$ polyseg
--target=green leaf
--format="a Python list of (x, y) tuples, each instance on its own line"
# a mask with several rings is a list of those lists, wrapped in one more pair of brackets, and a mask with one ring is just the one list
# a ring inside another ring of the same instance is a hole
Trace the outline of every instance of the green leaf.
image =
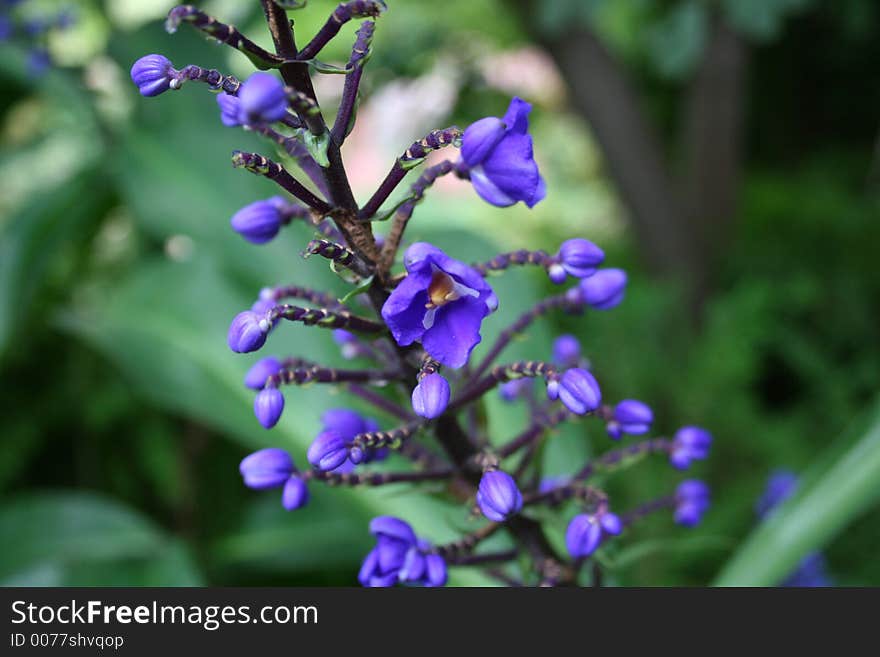
[(76, 491), (34, 493), (13, 499), (0, 508), (0, 539), (4, 548), (0, 554), (0, 582), (4, 585), (32, 586), (93, 585), (192, 585), (200, 583), (201, 579), (181, 544), (169, 538), (147, 519), (135, 511), (115, 501), (98, 495)]
[(880, 500), (880, 404), (878, 402), (860, 425), (867, 428), (856, 434), (858, 441), (845, 440), (848, 447), (843, 453), (830, 459), (823, 457), (818, 465), (804, 475), (799, 494), (787, 501), (753, 532), (746, 542), (724, 567), (714, 583), (720, 586), (772, 586), (783, 580), (807, 554), (826, 545), (852, 521)]

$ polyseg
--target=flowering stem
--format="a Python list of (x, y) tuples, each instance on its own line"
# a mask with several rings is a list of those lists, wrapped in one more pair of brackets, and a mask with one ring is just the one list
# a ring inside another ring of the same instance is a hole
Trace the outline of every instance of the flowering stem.
[(481, 542), (496, 533), (503, 526), (498, 523), (490, 522), (474, 532), (470, 533), (455, 541), (444, 545), (435, 546), (433, 552), (442, 556), (447, 559), (468, 554)]
[(314, 239), (309, 242), (304, 252), (304, 256), (317, 255), (331, 261), (335, 266), (348, 268), (357, 274), (363, 277), (368, 277), (371, 273), (371, 268), (358, 258), (354, 253), (343, 245), (322, 239)]
[(418, 472), (382, 472), (359, 474), (361, 473), (337, 473), (314, 470), (304, 473), (304, 477), (325, 482), (329, 485), (366, 486), (378, 486), (396, 483), (415, 483), (427, 481), (449, 480), (453, 473), (452, 468), (447, 467), (438, 469)]
[(403, 179), (411, 168), (417, 165), (431, 152), (450, 145), (461, 136), (461, 130), (453, 126), (448, 128), (432, 131), (422, 139), (412, 144), (395, 162), (388, 174), (374, 194), (362, 208), (358, 214), (358, 219), (367, 220), (373, 217), (388, 197)]
[(233, 166), (244, 168), (253, 173), (264, 176), (274, 181), (291, 194), (317, 211), (323, 214), (330, 212), (331, 206), (316, 196), (298, 181), (279, 164), (259, 154), (240, 151), (234, 151), (232, 159)]
[(421, 420), (416, 420), (397, 428), (387, 431), (383, 431), (369, 432), (356, 435), (352, 440), (351, 447), (370, 448), (374, 448), (387, 447), (395, 450), (400, 449), (404, 442), (413, 436), (424, 427), (425, 422)]
[(353, 383), (348, 386), (349, 392), (370, 403), (377, 408), (404, 421), (413, 421), (413, 415), (401, 406), (381, 395), (375, 391)]
[(300, 118), (308, 130), (312, 135), (319, 136), (323, 135), (326, 129), (320, 110), (316, 101), (305, 93), (289, 87), (286, 89), (290, 105)]
[(325, 328), (341, 328), (356, 332), (377, 333), (385, 331), (385, 326), (372, 320), (353, 315), (347, 311), (333, 311), (323, 308), (307, 308), (286, 304), (276, 306), (270, 310), (267, 319), (271, 325), (279, 319), (284, 319), (290, 321), (300, 322), (306, 325), (315, 325)]
[(523, 266), (528, 265), (535, 265), (544, 267), (548, 266), (551, 256), (542, 250), (532, 251), (524, 249), (512, 252), (499, 254), (487, 262), (475, 264), (471, 266), (485, 276), (491, 271), (502, 271), (513, 265)]
[[(337, 309), (344, 309), (335, 296), (327, 293), (300, 286), (292, 285), (269, 288), (265, 295), (272, 300), (277, 302), (286, 299), (299, 299), (307, 301), (315, 305)], [(260, 293), (262, 298), (264, 293)]]
[(627, 447), (607, 452), (600, 457), (588, 463), (573, 477), (574, 482), (588, 479), (598, 470), (609, 468), (621, 463), (624, 459), (650, 453), (667, 453), (671, 450), (672, 444), (667, 438), (656, 438), (639, 442)]
[(608, 497), (604, 491), (593, 487), (580, 484), (565, 484), (551, 489), (547, 491), (525, 495), (523, 501), (524, 506), (539, 504), (546, 504), (552, 506), (556, 506), (567, 500), (574, 498), (599, 506), (607, 505)]
[(522, 448), (530, 444), (547, 430), (574, 416), (567, 408), (560, 408), (538, 419), (520, 434), (496, 450), (496, 454), (502, 459), (513, 454)]
[(546, 378), (554, 376), (557, 371), (556, 365), (541, 361), (518, 361), (510, 364), (495, 367), (492, 371), (463, 392), (460, 396), (449, 404), (448, 411), (454, 411), (479, 398), (500, 383), (525, 377), (540, 378)]
[(221, 90), (227, 94), (236, 96), (241, 83), (238, 79), (232, 76), (225, 75), (214, 69), (207, 69), (191, 64), (183, 67), (178, 73), (175, 79), (178, 86), (184, 81), (196, 81), (208, 84), (212, 89)]
[(644, 503), (620, 516), (623, 526), (627, 527), (650, 514), (657, 511), (674, 508), (676, 503), (675, 496), (669, 495)]
[(314, 366), (302, 366), (304, 367), (285, 368), (267, 379), (266, 387), (276, 387), (285, 384), (303, 385), (313, 383), (340, 383), (351, 382), (355, 383), (382, 382), (395, 378), (400, 375), (396, 372), (372, 370), (352, 370), (329, 368)]
[(175, 33), (181, 22), (187, 22), (213, 39), (237, 49), (248, 57), (256, 67), (263, 70), (271, 68), (277, 68), (282, 62), (281, 58), (265, 50), (244, 36), (233, 26), (222, 23), (191, 5), (182, 5), (171, 9), (166, 20), (166, 30), (170, 33)]
[(342, 143), (349, 132), (358, 96), (359, 87), (364, 65), (369, 54), (375, 26), (374, 21), (365, 21), (356, 34), (356, 38), (347, 67), (348, 71), (346, 77), (341, 101), (331, 133), (334, 140), (338, 143)]
[(327, 43), (337, 35), (343, 24), (356, 17), (377, 17), (385, 8), (384, 2), (380, 0), (351, 0), (339, 4), (316, 35), (297, 55), (298, 60), (309, 60), (315, 57)]
[(448, 564), (454, 566), (472, 566), (483, 565), (493, 563), (505, 563), (515, 559), (519, 555), (519, 551), (514, 549), (504, 551), (474, 555), (453, 556), (446, 559)]
[(261, 4), (263, 8), (264, 12), (277, 53), (282, 59), (288, 60), (294, 58), (297, 53), (293, 31), (284, 8), (272, 0), (261, 0)]
[(547, 298), (538, 303), (531, 309), (522, 314), (511, 326), (501, 332), (491, 349), (475, 369), (473, 377), (477, 378), (485, 372), (515, 336), (527, 328), (531, 323), (551, 310), (556, 309), (563, 309), (569, 311), (576, 311), (583, 308), (584, 302), (577, 299), (572, 299), (561, 293)]

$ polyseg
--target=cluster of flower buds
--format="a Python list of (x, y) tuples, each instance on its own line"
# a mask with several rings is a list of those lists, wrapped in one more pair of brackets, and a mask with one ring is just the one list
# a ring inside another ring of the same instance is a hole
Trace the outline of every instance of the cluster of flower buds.
[[(503, 116), (482, 118), (463, 130), (453, 126), (433, 131), (404, 149), (370, 198), (359, 205), (351, 192), (340, 149), (352, 127), (362, 74), (383, 2), (371, 0), (342, 1), (313, 39), (298, 48), (286, 2), (260, 0), (276, 47), (268, 52), (234, 28), (187, 4), (171, 10), (166, 26), (172, 32), (185, 23), (246, 55), (260, 70), (242, 82), (219, 71), (190, 64), (178, 67), (159, 53), (135, 61), (130, 76), (143, 96), (156, 96), (197, 81), (217, 93), (218, 121), (265, 136), (279, 154), (277, 161), (257, 153), (233, 152), (232, 164), (273, 181), (285, 194), (252, 203), (232, 214), (232, 228), (253, 244), (267, 243), (294, 219), (316, 231), (302, 255), (322, 257), (355, 288), (344, 299), (296, 284), (264, 288), (253, 305), (235, 316), (228, 330), (228, 347), (237, 354), (260, 351), (283, 320), (331, 330), (345, 360), (362, 362), (362, 367), (334, 368), (299, 357), (262, 357), (246, 373), (244, 385), (256, 392), (254, 410), (258, 423), (269, 430), (283, 418), (285, 385), (333, 385), (374, 408), (379, 421), (345, 408), (329, 410), (321, 418), (322, 428), (307, 450), (308, 471), (298, 472), (288, 451), (272, 447), (247, 456), (240, 465), (246, 486), (259, 489), (281, 486), (283, 507), (295, 510), (308, 502), (308, 482), (349, 486), (445, 484), (452, 499), (469, 498), (461, 520), (481, 524), (452, 544), (435, 546), (417, 537), (405, 520), (382, 516), (369, 525), (377, 544), (365, 559), (358, 579), (366, 586), (444, 585), (449, 567), (479, 567), (503, 581), (550, 585), (578, 583), (584, 560), (647, 513), (667, 508), (681, 525), (695, 525), (708, 506), (708, 489), (698, 481), (683, 482), (676, 491), (620, 515), (610, 512), (608, 494), (593, 485), (596, 478), (627, 468), (649, 454), (663, 454), (680, 470), (707, 456), (712, 436), (697, 427), (683, 427), (671, 438), (648, 438), (601, 453), (562, 478), (543, 478), (538, 455), (557, 424), (596, 417), (612, 439), (649, 434), (655, 418), (649, 405), (627, 398), (611, 406), (604, 404), (600, 385), (576, 335), (560, 335), (549, 349), (549, 360), (498, 361), (513, 339), (546, 314), (610, 310), (623, 301), (628, 278), (622, 270), (602, 267), (606, 254), (583, 237), (565, 240), (555, 253), (523, 250), (498, 254), (484, 262), (465, 263), (430, 243), (416, 242), (402, 248), (406, 228), (418, 204), (439, 177), (451, 174), (469, 183), (480, 198), (497, 207), (538, 204), (548, 192), (533, 154), (529, 102), (514, 97)], [(485, 321), (499, 316), (502, 304), (489, 281), (514, 267), (541, 267), (554, 284), (572, 283), (568, 289), (545, 298), (519, 317), (513, 317), (490, 346), (479, 349)], [(525, 401), (532, 415), (526, 428), (505, 440), (489, 440), (481, 406), (495, 388), (507, 402)], [(331, 125), (314, 95), (310, 71), (343, 73), (344, 93)], [(315, 58), (345, 22), (363, 18), (345, 67), (330, 67)], [(556, 508), (574, 503), (565, 542), (568, 554), (560, 553), (547, 537), (540, 508)], [(485, 537), (505, 532), (511, 548), (497, 554), (478, 549)], [(422, 173), (390, 210), (382, 208), (408, 174), (424, 165)], [(425, 160), (431, 152), (458, 147), (458, 156), (427, 167)], [(392, 470), (382, 461), (392, 450), (411, 463), (408, 469)], [(288, 164), (295, 164), (308, 181), (292, 175)], [(523, 560), (527, 555), (532, 567), (512, 572)], [(536, 378), (544, 382), (545, 395), (536, 394)], [(374, 235), (374, 227), (389, 226), (384, 235)]]
[(74, 23), (74, 14), (67, 8), (52, 14), (47, 14), (44, 8), (26, 6), (38, 4), (25, 2), (24, 0), (0, 0), (0, 42), (10, 41), (22, 44), (27, 50), (27, 74), (32, 77), (40, 77), (53, 65), (48, 46), (48, 37), (51, 32), (68, 28)]

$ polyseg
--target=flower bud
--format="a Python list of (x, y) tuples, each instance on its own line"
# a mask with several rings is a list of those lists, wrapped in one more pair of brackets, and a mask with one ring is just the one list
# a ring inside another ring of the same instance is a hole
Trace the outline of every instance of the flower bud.
[(258, 391), (264, 388), (268, 378), (280, 372), (282, 368), (282, 363), (277, 359), (273, 357), (268, 357), (258, 360), (249, 370), (244, 379), (244, 385), (249, 388)]
[(282, 493), (282, 504), (286, 510), (290, 511), (298, 509), (306, 505), (309, 500), (309, 492), (305, 481), (300, 476), (291, 476), (285, 484)]
[(577, 365), (581, 357), (581, 346), (577, 338), (569, 334), (565, 334), (560, 336), (554, 341), (552, 349), (553, 361), (561, 367), (572, 367)]
[(254, 400), (254, 412), (259, 422), (264, 428), (269, 429), (275, 426), (280, 418), (284, 408), (284, 398), (282, 393), (275, 387), (270, 387), (259, 391)]
[(589, 371), (579, 368), (573, 368), (566, 371), (558, 381), (552, 381), (557, 385), (553, 386), (548, 384), (548, 397), (552, 400), (557, 396), (568, 409), (575, 414), (582, 415), (597, 409), (601, 403), (601, 393), (598, 383), (595, 378)]
[(646, 404), (637, 400), (622, 400), (614, 409), (613, 417), (608, 423), (606, 428), (608, 435), (614, 439), (619, 439), (622, 434), (639, 435), (648, 432), (653, 421), (653, 412)]
[(238, 93), (239, 105), (238, 119), (241, 124), (256, 125), (270, 123), (280, 120), (286, 116), (288, 104), (287, 95), (283, 85), (275, 76), (264, 72), (255, 72), (241, 86)]
[(710, 491), (706, 484), (698, 480), (685, 480), (676, 488), (674, 518), (676, 523), (688, 527), (696, 526), (701, 520), (703, 515), (710, 506)]
[(450, 397), (450, 387), (448, 382), (441, 374), (433, 373), (424, 377), (412, 391), (412, 407), (416, 414), (427, 419), (433, 419), (443, 414), (448, 404)]
[(491, 470), (484, 473), (481, 479), (476, 497), (477, 504), (484, 515), (495, 522), (505, 522), (509, 516), (516, 514), (522, 508), (523, 498), (513, 478), (508, 474), (500, 470)]
[(284, 206), (284, 200), (277, 196), (269, 199), (254, 202), (242, 208), (232, 216), (230, 223), (233, 229), (249, 241), (256, 244), (262, 244), (270, 241), (277, 235), (280, 230), (285, 218), (282, 211)]
[(512, 402), (527, 394), (533, 384), (533, 379), (525, 377), (519, 379), (515, 379), (504, 383), (499, 386), (499, 393), (502, 399), (507, 402)]
[(567, 527), (565, 539), (567, 551), (574, 558), (582, 558), (590, 556), (598, 547), (602, 538), (602, 527), (594, 516), (579, 514), (572, 519)]
[(623, 299), (627, 282), (627, 275), (622, 269), (601, 269), (594, 274), (580, 281), (579, 288), (583, 301), (595, 309), (602, 310), (608, 310), (620, 304)]
[(346, 441), (335, 432), (331, 431), (323, 431), (313, 441), (307, 452), (307, 459), (315, 467), (323, 471), (330, 471), (340, 466), (348, 459), (349, 451)]
[(215, 96), (221, 112), (221, 122), (228, 127), (235, 127), (241, 125), (241, 121), (239, 120), (240, 104), (238, 97), (228, 94), (222, 93)]
[(245, 485), (250, 488), (259, 490), (283, 486), (295, 471), (294, 463), (288, 452), (279, 448), (266, 448), (251, 454), (243, 459), (240, 464), (240, 472), (244, 480)]
[(604, 260), (605, 256), (603, 251), (597, 246), (588, 240), (580, 238), (574, 238), (563, 242), (556, 256), (566, 273), (577, 278), (586, 278), (596, 273), (598, 267)]
[(246, 353), (258, 350), (265, 342), (268, 332), (271, 327), (266, 319), (251, 311), (243, 311), (234, 318), (228, 331), (227, 342), (231, 350), (237, 353)]
[(142, 96), (150, 97), (159, 95), (170, 89), (172, 79), (177, 73), (168, 59), (160, 54), (151, 54), (140, 58), (133, 65), (130, 72), (131, 78)]
[(693, 460), (701, 460), (707, 458), (712, 441), (712, 435), (707, 431), (699, 427), (687, 426), (678, 430), (673, 439), (672, 449), (670, 453), (670, 462), (675, 468), (683, 470), (688, 468)]

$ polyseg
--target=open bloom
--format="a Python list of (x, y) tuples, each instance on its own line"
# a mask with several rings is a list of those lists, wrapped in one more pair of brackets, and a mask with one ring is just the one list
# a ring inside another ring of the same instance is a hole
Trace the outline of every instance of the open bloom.
[(533, 156), (533, 143), (528, 131), (528, 116), (531, 110), (531, 104), (515, 96), (503, 118), (489, 117), (479, 120), (468, 127), (463, 134), (461, 151), (462, 161), (478, 194), (489, 203), (501, 207), (510, 206), (521, 200), (530, 208), (546, 196), (546, 187)]
[(408, 274), (387, 299), (382, 309), (382, 315), (397, 343), (403, 347), (419, 340), (430, 356), (447, 367), (457, 368), (465, 365), (471, 351), (481, 340), (480, 331), (482, 320), (497, 307), (497, 298), (490, 287), (476, 270), (448, 256), (438, 248), (426, 243), (415, 243), (408, 248), (404, 260)]
[(428, 586), (442, 586), (446, 583), (447, 571), (445, 562), (440, 555), (431, 553), (431, 545), (425, 541), (418, 539), (410, 525), (401, 519), (389, 516), (381, 516), (373, 519), (370, 524), (370, 531), (376, 538), (376, 545), (365, 558), (359, 573), (358, 578), (362, 585), (368, 587), (386, 587), (399, 583)]

